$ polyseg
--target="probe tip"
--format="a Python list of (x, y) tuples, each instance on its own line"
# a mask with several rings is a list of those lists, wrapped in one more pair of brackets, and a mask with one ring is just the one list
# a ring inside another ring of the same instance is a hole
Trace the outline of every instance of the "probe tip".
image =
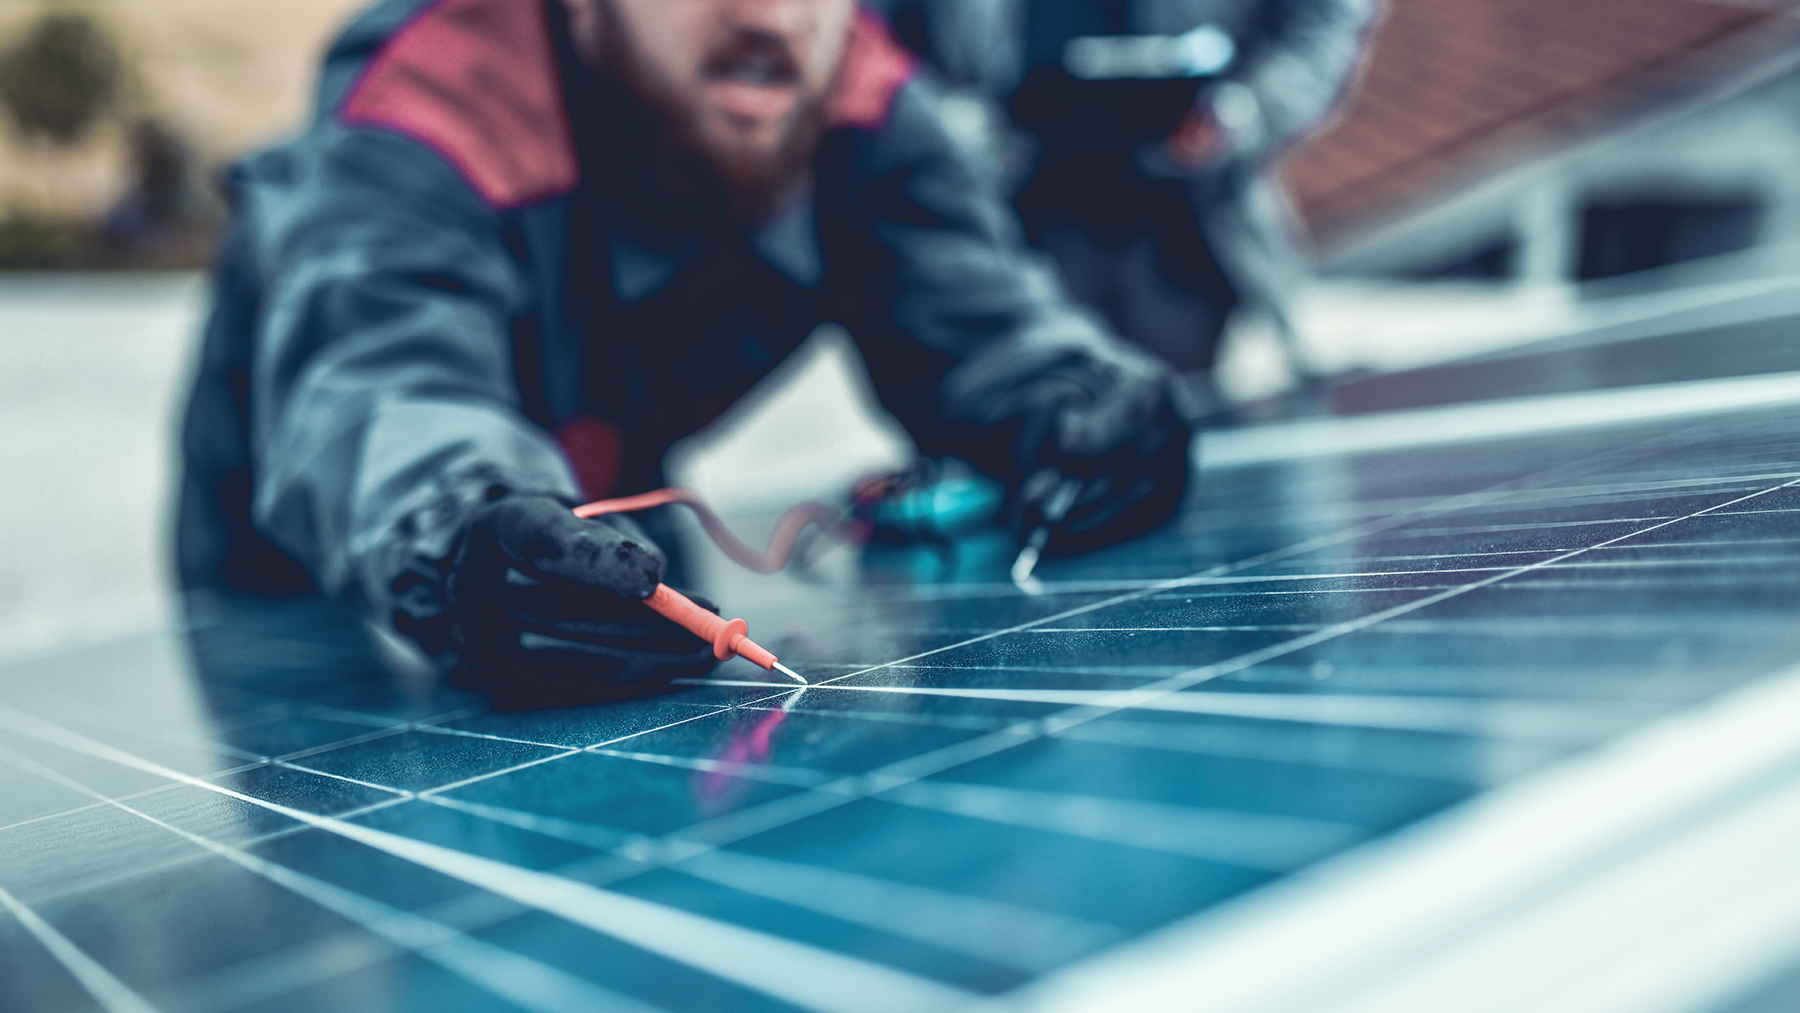
[(778, 662), (773, 662), (773, 668), (802, 684), (807, 684), (807, 680), (792, 670)]
[(1021, 550), (1010, 570), (1010, 577), (1014, 583), (1023, 585), (1032, 578), (1033, 572), (1041, 554), (1041, 550), (1031, 545), (1026, 545)]

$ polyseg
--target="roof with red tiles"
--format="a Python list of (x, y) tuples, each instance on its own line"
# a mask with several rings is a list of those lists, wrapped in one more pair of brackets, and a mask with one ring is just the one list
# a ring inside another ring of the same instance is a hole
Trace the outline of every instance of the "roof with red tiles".
[(1282, 166), (1284, 182), (1308, 229), (1323, 244), (1393, 216), (1524, 155), (1595, 128), (1610, 117), (1654, 106), (1743, 57), (1737, 44), (1769, 36), (1785, 37), (1799, 21), (1767, 5), (1699, 0), (1388, 0), (1387, 14), (1374, 33), (1358, 85), (1334, 122), (1296, 147)]

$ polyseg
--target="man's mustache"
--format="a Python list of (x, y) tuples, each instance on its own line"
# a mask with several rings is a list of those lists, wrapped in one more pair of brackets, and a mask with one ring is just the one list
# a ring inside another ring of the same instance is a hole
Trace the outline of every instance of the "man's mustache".
[(797, 84), (801, 77), (799, 65), (785, 39), (778, 35), (753, 29), (737, 29), (731, 37), (709, 54), (702, 66), (706, 80), (761, 86), (789, 86)]

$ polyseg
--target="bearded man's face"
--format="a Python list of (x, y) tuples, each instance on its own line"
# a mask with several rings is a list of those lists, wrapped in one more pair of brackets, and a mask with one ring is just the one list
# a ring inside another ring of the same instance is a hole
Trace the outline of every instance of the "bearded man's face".
[(701, 158), (734, 193), (734, 217), (753, 218), (765, 213), (802, 179), (821, 132), (823, 107), (841, 62), (854, 10), (853, 0), (566, 0), (577, 47), (596, 70), (623, 83), (663, 124), (666, 143)]

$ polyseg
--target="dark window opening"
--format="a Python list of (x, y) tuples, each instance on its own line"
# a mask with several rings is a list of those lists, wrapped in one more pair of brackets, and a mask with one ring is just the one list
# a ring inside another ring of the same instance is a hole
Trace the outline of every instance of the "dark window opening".
[(1750, 196), (1710, 201), (1644, 201), (1588, 205), (1583, 212), (1579, 278), (1586, 280), (1605, 278), (1749, 248), (1756, 244), (1765, 208), (1760, 200)]

